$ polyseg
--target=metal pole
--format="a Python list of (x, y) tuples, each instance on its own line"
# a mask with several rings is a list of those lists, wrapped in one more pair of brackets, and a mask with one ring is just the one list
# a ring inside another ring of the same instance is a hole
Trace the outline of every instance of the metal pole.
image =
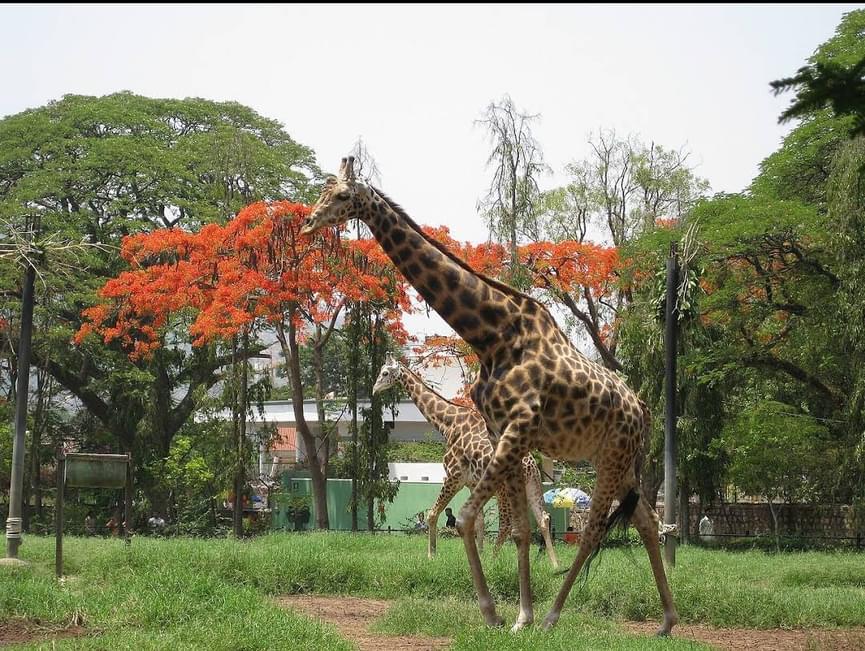
[(61, 448), (58, 453), (56, 486), (55, 509), (55, 571), (57, 578), (61, 578), (63, 574), (63, 551), (64, 503), (65, 481), (65, 467), (66, 463), (65, 456)]
[[(677, 458), (676, 429), (676, 394), (677, 312), (675, 308), (678, 279), (678, 265), (675, 241), (670, 247), (670, 254), (667, 260), (665, 326), (665, 351), (666, 355), (665, 390), (666, 399), (665, 410), (664, 484), (664, 524), (675, 525), (677, 521), (677, 498), (676, 464)], [(665, 538), (665, 560), (669, 566), (674, 567), (677, 541), (676, 536), (667, 534)]]
[(15, 436), (13, 442), (13, 448), (8, 517), (6, 523), (6, 557), (13, 559), (18, 559), (18, 549), (21, 543), (23, 479), (28, 394), (29, 390), (31, 348), (35, 279), (36, 269), (28, 263), (25, 273), (22, 295), (22, 306), (18, 358), (15, 415)]

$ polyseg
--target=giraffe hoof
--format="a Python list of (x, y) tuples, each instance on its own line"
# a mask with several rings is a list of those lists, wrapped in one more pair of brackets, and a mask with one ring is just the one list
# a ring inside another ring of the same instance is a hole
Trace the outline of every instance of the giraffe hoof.
[(656, 631), (656, 636), (661, 637), (667, 637), (671, 635), (672, 628), (678, 621), (678, 617), (676, 616), (669, 617), (665, 616), (664, 622), (660, 628)]
[(513, 633), (517, 633), (527, 626), (531, 625), (533, 623), (530, 621), (526, 621), (524, 622), (518, 621), (512, 626), (511, 631)]
[(545, 631), (549, 631), (555, 626), (559, 619), (559, 614), (550, 612), (546, 617), (541, 625), (541, 629)]
[(504, 626), (504, 620), (501, 616), (496, 613), (491, 614), (493, 615), (485, 615), (484, 617), (486, 625), (491, 628), (500, 628)]

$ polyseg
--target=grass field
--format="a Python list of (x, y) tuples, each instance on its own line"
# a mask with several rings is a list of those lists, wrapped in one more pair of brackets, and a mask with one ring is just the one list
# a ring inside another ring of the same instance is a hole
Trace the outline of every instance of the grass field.
[[(516, 635), (483, 627), (460, 540), (440, 540), (439, 556), (428, 562), (424, 537), (317, 533), (312, 534), (274, 534), (248, 541), (138, 538), (128, 547), (118, 540), (67, 538), (64, 546), (68, 576), (60, 586), (53, 577), (53, 539), (27, 536), (20, 555), (32, 563), (28, 569), (0, 571), (0, 622), (21, 618), (61, 627), (77, 616), (100, 635), (56, 641), (56, 648), (131, 649), (195, 648), (222, 649), (352, 649), (332, 628), (276, 607), (270, 597), (300, 593), (341, 594), (399, 600), (375, 628), (391, 634), (423, 634), (453, 637), (455, 649), (662, 648), (702, 648), (683, 640), (651, 640), (624, 633), (616, 622), (661, 618), (661, 607), (642, 548), (605, 550), (585, 584), (576, 584), (558, 627), (549, 634), (532, 629)], [(865, 557), (851, 553), (811, 552), (777, 555), (754, 552), (733, 553), (686, 547), (679, 550), (677, 567), (669, 575), (681, 622), (748, 628), (852, 627), (865, 625)], [(515, 621), (518, 589), (514, 546), (509, 545), (497, 559), (487, 550), (483, 557), (491, 589), (508, 623)], [(545, 561), (533, 562), (533, 586), (538, 620), (544, 615), (562, 580)], [(562, 546), (558, 551), (563, 562), (570, 562), (575, 550)]]

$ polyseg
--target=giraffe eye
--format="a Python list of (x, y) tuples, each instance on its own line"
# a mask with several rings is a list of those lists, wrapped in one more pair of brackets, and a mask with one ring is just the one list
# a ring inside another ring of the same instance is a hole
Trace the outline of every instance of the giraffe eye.
[(350, 196), (349, 192), (345, 191), (341, 192), (340, 192), (335, 195), (337, 200), (343, 201), (348, 200)]

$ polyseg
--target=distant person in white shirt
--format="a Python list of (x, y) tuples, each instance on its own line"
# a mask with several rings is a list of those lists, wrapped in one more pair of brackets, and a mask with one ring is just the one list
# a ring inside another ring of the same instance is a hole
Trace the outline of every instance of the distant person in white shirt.
[(714, 540), (714, 529), (713, 524), (707, 513), (705, 513), (699, 523), (699, 534), (702, 541), (707, 544), (711, 544)]

